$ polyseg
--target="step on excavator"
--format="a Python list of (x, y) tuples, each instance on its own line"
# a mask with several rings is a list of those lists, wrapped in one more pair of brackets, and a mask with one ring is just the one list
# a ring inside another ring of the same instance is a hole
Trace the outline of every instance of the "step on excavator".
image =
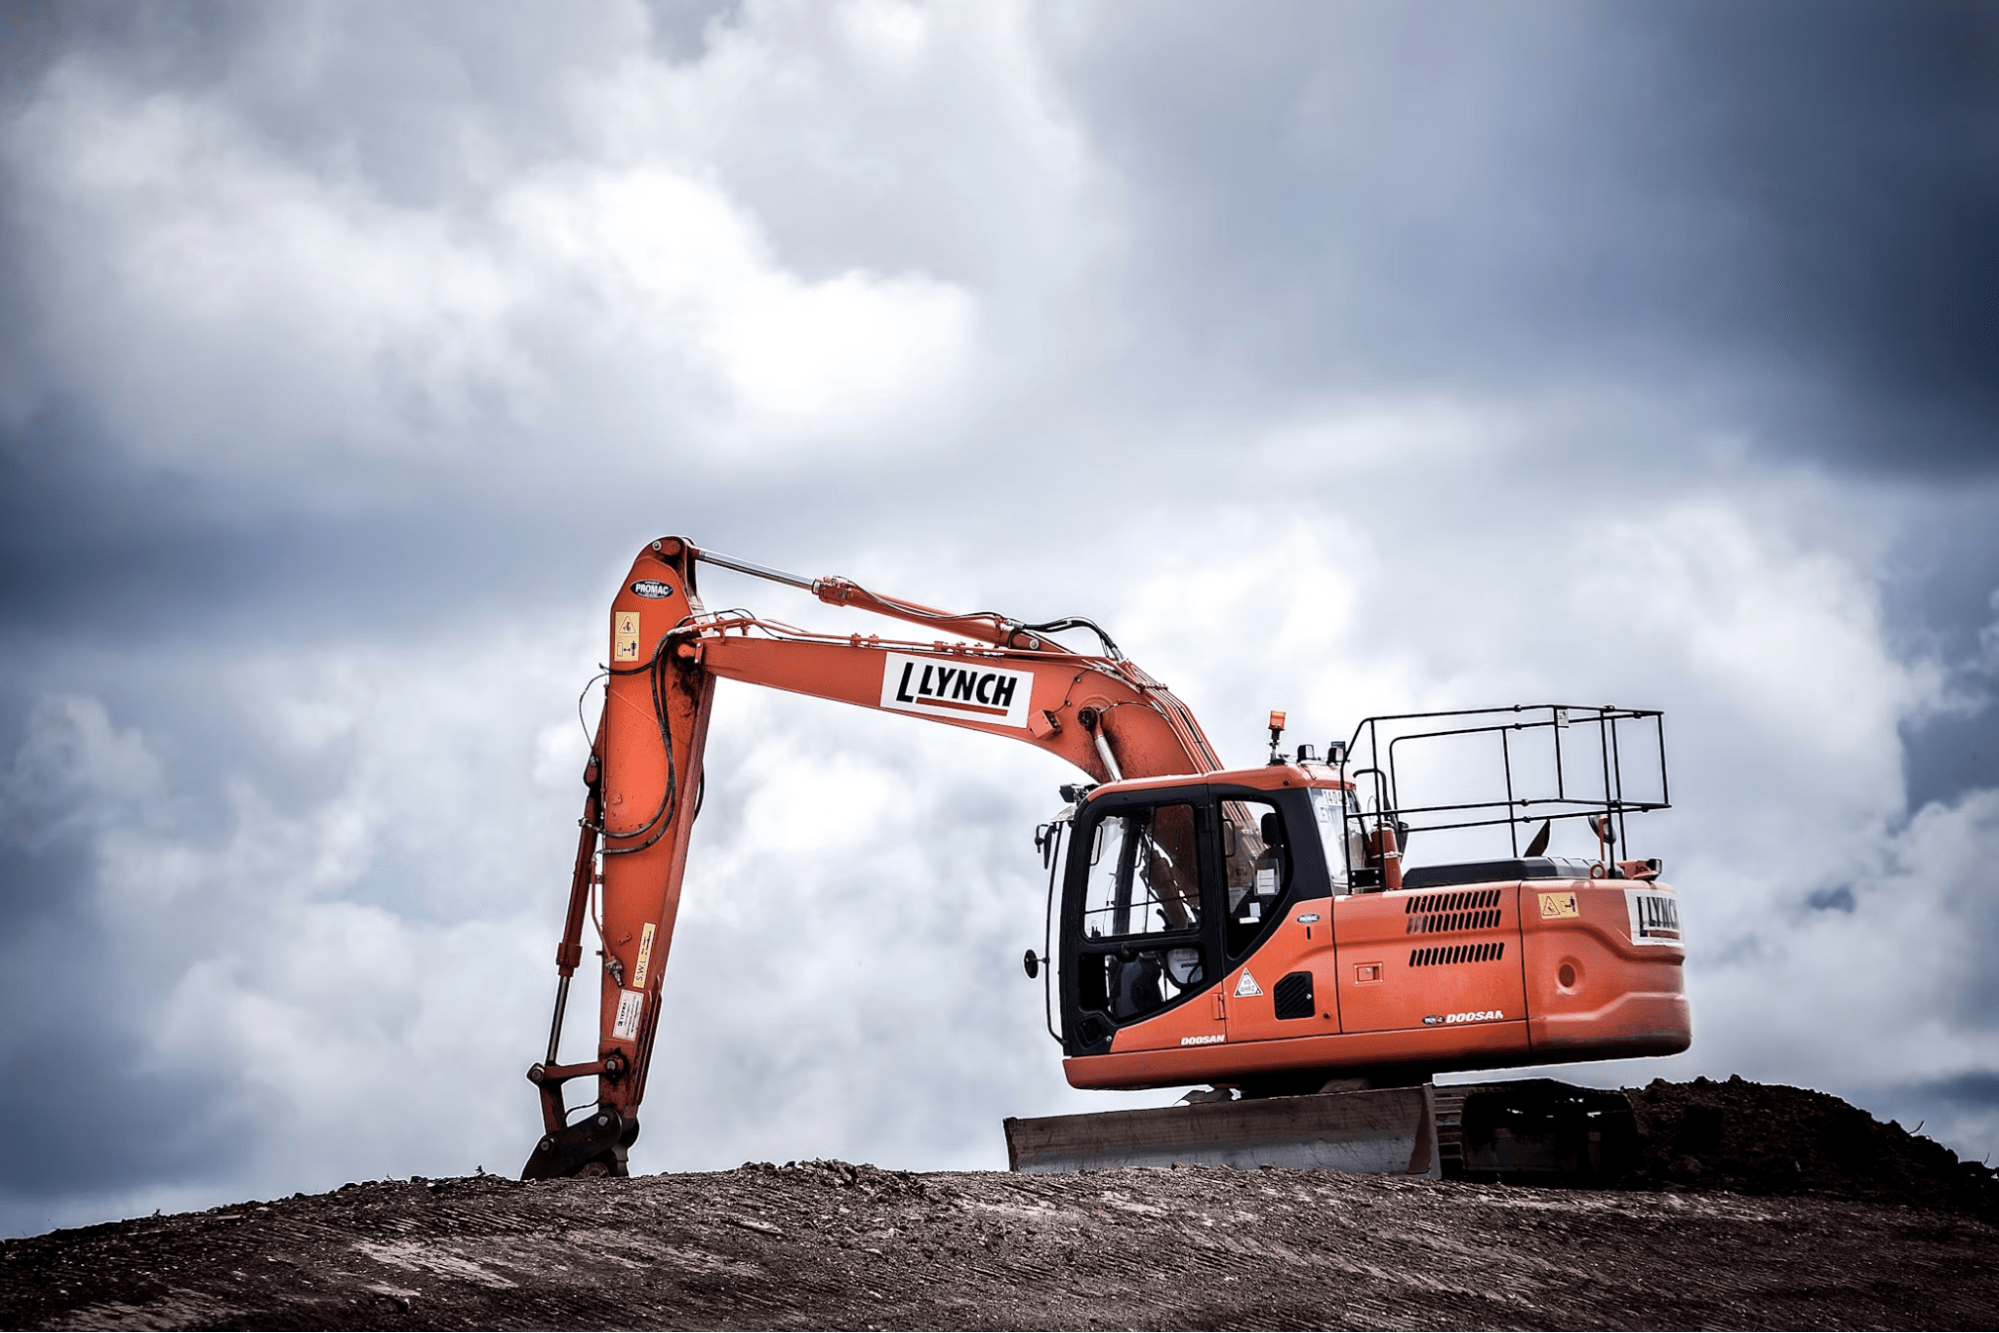
[[(1226, 769), (1189, 709), (1082, 616), (1029, 624), (996, 612), (953, 613), (870, 591), (845, 578), (801, 578), (665, 536), (641, 550), (611, 607), (602, 710), (591, 747), (547, 1053), (527, 1074), (539, 1093), (545, 1131), (522, 1172), (525, 1179), (625, 1174), (653, 1051), (661, 987), (702, 790), (706, 732), (718, 679), (772, 687), (1013, 739), (1061, 756), (1088, 780), (1061, 787), (1062, 810), (1034, 833), (1049, 885), (1043, 946), (1024, 955), (1071, 1085), (1083, 1089), (1197, 1088), (1178, 1106), (1006, 1121), (1010, 1166), (1028, 1172), (1179, 1163), (1313, 1167), (1491, 1179), (1614, 1179), (1631, 1154), (1630, 1114), (1619, 1096), (1542, 1080), (1438, 1086), (1437, 1074), (1678, 1053), (1690, 1044), (1677, 897), (1654, 860), (1619, 858), (1629, 816), (1667, 807), (1662, 714), (1648, 709), (1546, 704), (1368, 717), (1344, 740), (1280, 752), (1285, 714), (1271, 713), (1267, 763)], [(918, 625), (924, 639), (813, 633), (742, 611), (708, 612), (696, 591), (703, 564), (802, 589), (824, 602)], [(599, 937), (599, 1035), (593, 1059), (564, 1065), (558, 1050), (572, 978), (583, 964), (586, 926)], [(1549, 855), (1557, 826), (1584, 843), (1584, 856)], [(565, 1086), (594, 1078), (596, 1101), (569, 1107)], [(1409, 860), (1426, 842), (1453, 859)], [(1093, 653), (1055, 639), (1088, 633)]]

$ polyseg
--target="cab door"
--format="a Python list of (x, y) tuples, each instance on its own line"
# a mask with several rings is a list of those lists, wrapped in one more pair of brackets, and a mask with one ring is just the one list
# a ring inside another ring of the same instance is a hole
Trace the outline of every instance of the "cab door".
[(1063, 919), (1063, 984), (1065, 1045), (1071, 1055), (1200, 1045), (1224, 1040), (1224, 1015), (1211, 996), (1220, 961), (1214, 906), (1213, 819), (1203, 786), (1101, 798), (1078, 817), (1065, 884)]
[(1264, 792), (1223, 790), (1214, 804), (1221, 886), (1224, 1006), (1229, 1043), (1333, 1034), (1339, 1031), (1330, 888), (1322, 845), (1307, 794), (1300, 791)]

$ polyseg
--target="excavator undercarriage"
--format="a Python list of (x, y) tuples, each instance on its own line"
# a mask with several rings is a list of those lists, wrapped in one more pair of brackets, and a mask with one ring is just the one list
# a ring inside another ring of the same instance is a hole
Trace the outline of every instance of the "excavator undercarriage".
[[(1661, 714), (1606, 706), (1538, 705), (1367, 718), (1347, 740), (1280, 754), (1283, 714), (1272, 714), (1268, 763), (1225, 769), (1191, 712), (1087, 619), (1022, 622), (991, 611), (959, 615), (870, 592), (843, 578), (801, 579), (666, 537), (641, 552), (612, 607), (604, 706), (593, 742), (547, 1055), (528, 1072), (540, 1092), (544, 1129), (523, 1177), (624, 1173), (643, 1098), (692, 825), (700, 807), (706, 732), (716, 681), (739, 680), (1002, 736), (1060, 755), (1090, 780), (1063, 789), (1064, 808), (1034, 838), (1049, 876), (1044, 945), (1023, 961), (1043, 981), (1049, 1032), (1062, 1047), (1067, 1080), (1079, 1089), (1213, 1085), (1181, 1107), (1006, 1122), (1010, 1159), (1020, 1171), (1171, 1162), (1318, 1166), (1411, 1173), (1596, 1178), (1622, 1169), (1614, 1097), (1546, 1082), (1438, 1088), (1436, 1073), (1679, 1052), (1690, 1042), (1676, 898), (1656, 862), (1618, 857), (1629, 816), (1667, 806)], [(931, 640), (812, 633), (743, 612), (709, 614), (695, 589), (700, 563), (806, 589), (823, 601), (923, 625)], [(586, 926), (600, 945), (599, 1038), (594, 1059), (563, 1065), (558, 1051), (571, 981), (583, 961)], [(569, 1107), (565, 1086), (594, 1078), (596, 1102)], [(1100, 651), (1080, 653), (1051, 636), (1088, 630)]]
[(1399, 1087), (1198, 1103), (1173, 1107), (1004, 1121), (1011, 1170), (1037, 1174), (1126, 1167), (1216, 1166), (1331, 1169), (1350, 1172), (1542, 1185), (1614, 1185), (1639, 1166), (1642, 1154), (1631, 1107), (1623, 1095), (1540, 1078), (1498, 1083)]

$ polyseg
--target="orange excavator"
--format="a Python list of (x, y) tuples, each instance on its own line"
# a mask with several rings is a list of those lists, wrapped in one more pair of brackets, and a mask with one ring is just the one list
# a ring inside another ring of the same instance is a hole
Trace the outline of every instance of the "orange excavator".
[[(1025, 1171), (1185, 1160), (1313, 1166), (1503, 1175), (1530, 1143), (1558, 1139), (1562, 1162), (1601, 1157), (1607, 1124), (1581, 1091), (1550, 1083), (1535, 1108), (1501, 1096), (1475, 1126), (1477, 1099), (1434, 1087), (1436, 1073), (1681, 1052), (1691, 1041), (1676, 896), (1653, 861), (1616, 858), (1628, 815), (1666, 807), (1662, 719), (1656, 711), (1548, 704), (1367, 718), (1347, 740), (1280, 754), (1283, 713), (1271, 714), (1269, 762), (1226, 770), (1188, 708), (1083, 617), (1029, 624), (993, 611), (957, 614), (869, 591), (844, 578), (803, 579), (664, 536), (640, 552), (612, 605), (603, 709), (592, 744), (547, 1057), (530, 1069), (545, 1123), (523, 1178), (624, 1174), (643, 1099), (692, 828), (701, 806), (705, 741), (716, 680), (744, 681), (1006, 737), (1060, 755), (1090, 780), (1062, 788), (1063, 811), (1035, 834), (1049, 877), (1048, 937), (1022, 961), (1030, 980), (1045, 972), (1045, 1008), (1073, 1087), (1134, 1089), (1210, 1084), (1181, 1107), (1007, 1123), (1012, 1165)], [(696, 592), (703, 563), (810, 591), (822, 601), (923, 626), (922, 640), (813, 633), (742, 612), (709, 613)], [(589, 926), (600, 944), (599, 1038), (593, 1059), (563, 1065), (557, 1045)], [(1497, 856), (1417, 865), (1406, 858), (1417, 833), (1447, 848), (1504, 834)], [(1546, 855), (1555, 825), (1581, 820), (1596, 854), (1579, 859)], [(564, 1085), (594, 1078), (596, 1101), (570, 1108)], [(1089, 632), (1098, 651), (1078, 652), (1053, 636)], [(1472, 793), (1483, 762), (1499, 779), (1493, 791)], [(1443, 790), (1442, 800), (1410, 797), (1419, 779)], [(1478, 764), (1450, 751), (1478, 747)]]

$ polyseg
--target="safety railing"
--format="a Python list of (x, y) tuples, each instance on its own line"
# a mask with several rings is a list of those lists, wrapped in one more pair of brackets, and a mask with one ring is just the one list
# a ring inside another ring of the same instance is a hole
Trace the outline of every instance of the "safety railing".
[[(1364, 835), (1393, 824), (1403, 846), (1414, 832), (1505, 827), (1513, 857), (1521, 857), (1523, 825), (1574, 819), (1590, 820), (1601, 843), (1627, 845), (1625, 821), (1629, 815), (1668, 808), (1670, 800), (1663, 734), (1663, 713), (1658, 710), (1565, 704), (1522, 704), (1507, 707), (1384, 715), (1363, 719), (1338, 759), (1361, 799), (1346, 815), (1352, 831)], [(1466, 774), (1482, 765), (1498, 780), (1499, 791), (1469, 799), (1425, 800), (1420, 792), (1408, 792), (1412, 767), (1422, 769), (1433, 785), (1466, 785)]]

